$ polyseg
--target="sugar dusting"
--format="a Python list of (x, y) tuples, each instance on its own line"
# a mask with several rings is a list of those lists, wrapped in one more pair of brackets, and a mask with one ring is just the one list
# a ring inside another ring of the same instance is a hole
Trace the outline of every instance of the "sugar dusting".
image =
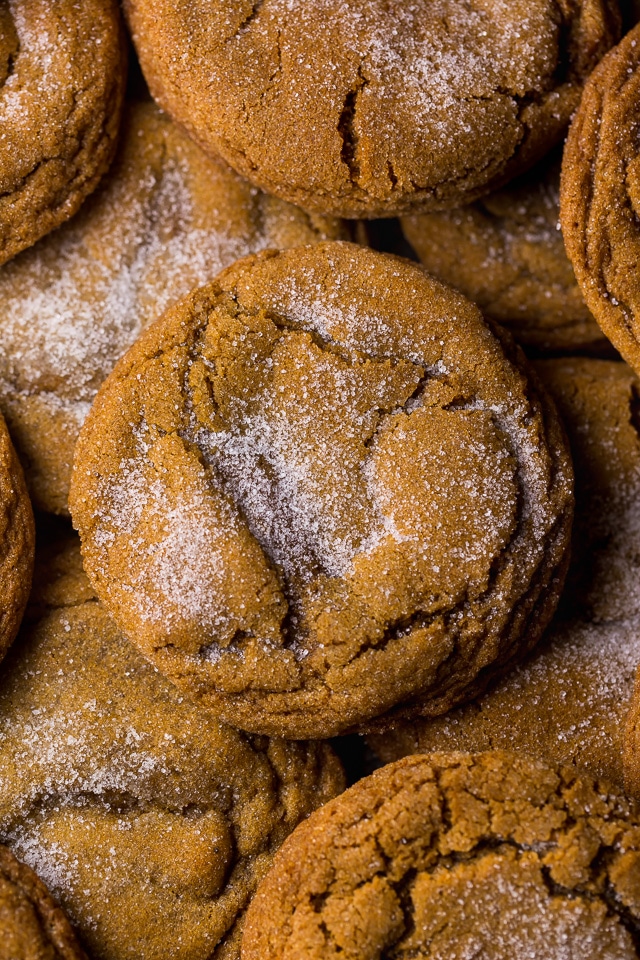
[[(127, 196), (131, 185), (115, 180), (101, 196), (94, 214), (96, 220), (112, 209), (120, 210), (119, 222), (113, 224), (115, 235), (108, 238), (108, 256), (104, 257), (87, 242), (91, 215), (70, 223), (17, 260), (5, 266), (0, 284), (17, 293), (3, 298), (2, 342), (4, 349), (3, 378), (31, 390), (55, 385), (58, 392), (76, 401), (91, 401), (99, 384), (139, 334), (144, 323), (160, 315), (168, 305), (197, 286), (212, 278), (222, 267), (248, 251), (246, 243), (217, 229), (206, 230), (193, 227), (193, 204), (186, 181), (187, 171), (177, 162), (167, 161), (159, 181), (147, 170), (133, 196)], [(156, 263), (161, 264), (161, 276), (153, 276)], [(151, 301), (151, 315), (144, 311), (145, 301)]]
[(410, 941), (428, 943), (429, 960), (450, 960), (454, 944), (456, 960), (476, 960), (480, 957), (490, 957), (494, 960), (573, 960), (596, 957), (608, 960), (632, 960), (636, 955), (631, 937), (616, 915), (608, 915), (604, 903), (594, 903), (590, 897), (548, 892), (538, 869), (530, 862), (520, 871), (517, 864), (490, 854), (487, 860), (492, 861), (488, 867), (480, 861), (482, 877), (474, 877), (470, 869), (452, 867), (452, 879), (443, 884), (439, 903), (434, 894), (433, 917), (426, 918), (426, 932), (419, 922)]
[[(119, 481), (106, 486), (102, 494), (103, 512), (95, 543), (107, 548), (119, 537), (124, 537), (137, 551), (137, 561), (130, 569), (126, 588), (140, 616), (148, 622), (168, 625), (186, 619), (215, 635), (225, 628), (227, 619), (221, 597), (229, 574), (225, 564), (223, 533), (227, 536), (238, 529), (238, 514), (224, 499), (218, 505), (217, 528), (212, 528), (210, 503), (205, 493), (192, 491), (189, 497), (177, 496), (168, 488), (161, 473), (150, 483), (144, 471), (146, 447), (141, 443), (140, 456), (121, 462)], [(154, 540), (148, 544), (141, 533), (143, 522), (154, 527)]]
[[(317, 69), (316, 58), (319, 31), (329, 45), (335, 36), (346, 51), (342, 59), (357, 64), (359, 96), (385, 105), (375, 113), (379, 125), (381, 116), (391, 128), (395, 116), (406, 113), (421, 138), (428, 137), (433, 152), (450, 151), (452, 136), (465, 145), (478, 135), (473, 122), (481, 120), (484, 105), (489, 113), (497, 101), (524, 96), (541, 86), (541, 75), (551, 77), (556, 69), (557, 35), (548, 2), (531, 1), (525, 17), (519, 7), (516, 17), (510, 0), (495, 0), (490, 4), (471, 4), (463, 0), (435, 0), (390, 5), (380, 0), (371, 0), (367, 4), (321, 0), (315, 3), (311, 17), (302, 0), (267, 0), (251, 23), (249, 35), (253, 37), (269, 30), (273, 24), (295, 24), (296, 35), (301, 35), (296, 44), (299, 76)], [(322, 74), (317, 71), (319, 88), (332, 97), (334, 81), (342, 66), (329, 60)], [(302, 106), (295, 75), (287, 77), (293, 103)], [(288, 37), (285, 25), (279, 45), (286, 48)], [(237, 40), (247, 43), (242, 30)]]

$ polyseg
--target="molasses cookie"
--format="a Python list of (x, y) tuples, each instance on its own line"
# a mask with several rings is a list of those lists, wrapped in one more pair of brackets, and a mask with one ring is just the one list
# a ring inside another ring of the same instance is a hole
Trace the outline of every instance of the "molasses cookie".
[(32, 510), (22, 470), (9, 436), (5, 422), (0, 414), (0, 661), (13, 640), (19, 627), (30, 590), (35, 539)]
[(588, 82), (578, 111), (571, 127), (564, 154), (561, 189), (561, 220), (567, 250), (587, 304), (608, 338), (636, 371), (640, 371), (640, 281), (637, 267), (640, 256), (640, 229), (638, 225), (640, 206), (640, 152), (637, 139), (638, 105), (640, 98), (640, 26), (636, 26), (603, 61)]
[(379, 770), (315, 813), (286, 840), (250, 906), (243, 938), (241, 960), (310, 960), (346, 957), (363, 960), (385, 957), (442, 960), (477, 957), (486, 960), (636, 960), (640, 912), (640, 814), (626, 798), (570, 768), (557, 768), (523, 757), (497, 752), (476, 754), (437, 754), (408, 758)]
[(314, 4), (277, 0), (229, 0), (213, 5), (203, 0), (126, 0), (125, 7), (144, 72), (154, 97), (202, 145), (268, 191), (307, 208), (350, 217), (371, 217), (461, 205), (504, 182), (531, 164), (559, 140), (579, 98), (583, 82), (617, 36), (617, 5), (609, 0), (521, 0), (469, 3), (464, 0), (422, 0), (408, 5), (382, 0), (319, 0)]
[(125, 123), (122, 146), (108, 178), (75, 219), (0, 271), (0, 403), (23, 460), (34, 501), (39, 508), (65, 514), (73, 453), (79, 428), (102, 381), (149, 320), (156, 318), (169, 304), (216, 275), (220, 269), (241, 256), (269, 246), (291, 246), (344, 235), (340, 223), (308, 214), (257, 191), (227, 168), (214, 163), (151, 103), (132, 107)]
[(556, 156), (502, 189), (468, 206), (451, 211), (435, 212), (403, 218), (402, 225), (405, 235), (430, 273), (457, 288), (480, 306), (485, 315), (508, 327), (519, 343), (542, 350), (603, 350), (609, 344), (585, 304), (566, 254), (558, 224), (559, 205), (560, 157)]
[(80, 6), (73, 0), (4, 0), (0, 6), (0, 242), (0, 263), (4, 263), (74, 214), (108, 168), (115, 151), (125, 83), (125, 43), (116, 0), (84, 0)]
[(443, 717), (397, 724), (396, 728), (368, 739), (371, 746), (384, 761), (437, 749), (458, 750), (512, 749), (555, 762), (572, 762), (622, 787), (623, 781), (624, 727), (632, 696), (634, 677), (640, 658), (640, 383), (626, 364), (589, 359), (543, 360), (536, 366), (556, 402), (569, 435), (576, 472), (576, 509), (571, 566), (561, 615), (534, 654), (472, 704), (456, 709)]
[(129, 350), (99, 394), (78, 442), (70, 500), (90, 579), (125, 634), (182, 690), (216, 715), (246, 730), (296, 738), (333, 735), (394, 708), (438, 715), (469, 695), (493, 668), (517, 657), (535, 643), (555, 607), (565, 567), (572, 509), (571, 468), (556, 414), (510, 345), (511, 361), (475, 306), (414, 264), (345, 243), (327, 243), (247, 257), (170, 310)]
[(230, 960), (239, 956), (239, 932), (246, 906), (281, 842), (300, 820), (344, 788), (341, 766), (328, 746), (250, 738), (216, 722), (187, 701), (126, 642), (91, 592), (79, 566), (79, 545), (68, 538), (42, 558), (39, 610), (45, 609), (38, 623), (22, 633), (4, 664), (0, 684), (0, 839), (39, 873), (72, 919), (85, 946), (95, 960)]
[(0, 846), (0, 960), (86, 960), (86, 956), (80, 947), (73, 931), (63, 911), (56, 905), (45, 886), (30, 868), (16, 859), (8, 847)]

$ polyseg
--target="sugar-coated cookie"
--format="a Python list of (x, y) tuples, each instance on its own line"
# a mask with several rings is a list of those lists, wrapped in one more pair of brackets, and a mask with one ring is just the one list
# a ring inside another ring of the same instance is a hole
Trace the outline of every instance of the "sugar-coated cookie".
[(84, 0), (80, 5), (74, 0), (4, 0), (0, 7), (0, 230), (0, 263), (4, 263), (74, 214), (108, 168), (115, 151), (125, 85), (125, 42), (117, 0)]
[(188, 702), (123, 638), (94, 596), (80, 567), (78, 538), (49, 542), (38, 571), (35, 622), (20, 634), (0, 674), (0, 839), (39, 874), (70, 916), (92, 959), (103, 960), (235, 960), (239, 955), (239, 934), (246, 905), (280, 844), (300, 820), (344, 788), (341, 766), (329, 746), (250, 738), (220, 724)]
[(376, 960), (386, 956), (399, 960), (448, 960), (475, 957), (493, 960), (637, 960), (637, 932), (640, 919), (640, 816), (636, 807), (601, 781), (521, 756), (498, 752), (474, 754), (437, 754), (407, 758), (380, 769), (310, 816), (285, 842), (249, 908), (242, 946), (242, 960)]
[(207, 0), (126, 0), (125, 7), (142, 67), (155, 99), (202, 144), (264, 189), (307, 208), (352, 217), (368, 217), (460, 205), (504, 182), (532, 163), (559, 140), (578, 101), (584, 80), (617, 36), (618, 14), (616, 0), (419, 0), (410, 4), (373, 0), (224, 0), (213, 5)]
[(34, 502), (40, 509), (66, 514), (71, 467), (78, 430), (101, 383), (147, 323), (195, 287), (213, 278), (221, 269), (239, 257), (266, 247), (281, 247), (345, 237), (344, 227), (337, 221), (305, 213), (250, 186), (227, 167), (211, 161), (192, 141), (151, 103), (130, 106), (125, 122), (119, 155), (102, 186), (72, 221), (0, 270), (0, 410), (4, 412), (23, 461)]
[(428, 272), (458, 289), (476, 303), (486, 316), (506, 326), (520, 343), (540, 351), (563, 350), (594, 351), (606, 349), (608, 342), (585, 303), (566, 255), (559, 227), (559, 197), (560, 157), (554, 156), (503, 188), (470, 205), (453, 210), (402, 217), (403, 230)]
[(247, 257), (177, 305), (139, 339), (104, 385), (81, 434), (74, 466), (70, 505), (82, 537), (85, 565), (98, 593), (127, 636), (183, 690), (222, 719), (251, 731), (293, 737), (330, 736), (392, 709), (440, 714), (485, 682), (488, 673), (533, 646), (555, 607), (566, 564), (572, 507), (571, 466), (554, 409), (532, 379), (518, 353), (510, 360), (474, 305), (411, 263), (345, 243), (328, 243)]
[(561, 189), (561, 221), (566, 247), (587, 304), (606, 335), (636, 372), (640, 372), (640, 229), (637, 221), (640, 208), (640, 150), (637, 137), (638, 107), (640, 100), (640, 28), (638, 24), (606, 57), (589, 79), (568, 137), (563, 157)]
[(576, 472), (576, 504), (571, 567), (560, 613), (536, 651), (475, 701), (442, 717), (396, 724), (396, 728), (370, 738), (370, 745), (385, 761), (437, 749), (462, 750), (511, 749), (555, 762), (574, 763), (622, 787), (624, 780), (624, 730), (631, 702), (636, 669), (640, 661), (640, 382), (626, 364), (602, 360), (571, 358), (541, 361), (535, 366), (556, 402), (569, 436)]

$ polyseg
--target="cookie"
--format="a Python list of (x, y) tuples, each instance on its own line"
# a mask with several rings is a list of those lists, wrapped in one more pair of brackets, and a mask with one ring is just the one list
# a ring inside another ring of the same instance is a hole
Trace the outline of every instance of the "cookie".
[(228, 960), (239, 956), (239, 931), (248, 901), (283, 839), (303, 817), (344, 788), (341, 766), (328, 746), (251, 738), (220, 724), (191, 705), (125, 641), (91, 592), (79, 565), (79, 544), (68, 538), (41, 558), (37, 623), (21, 634), (3, 668), (0, 689), (0, 838), (41, 876), (72, 919), (87, 950), (95, 960)]
[(41, 509), (66, 514), (72, 458), (79, 428), (100, 384), (146, 324), (168, 306), (242, 255), (267, 247), (291, 246), (324, 238), (343, 238), (343, 227), (336, 221), (312, 216), (257, 191), (231, 171), (213, 162), (152, 104), (138, 104), (128, 110), (120, 153), (104, 184), (73, 220), (0, 271), (0, 408), (6, 416), (25, 467), (34, 503)]
[(439, 714), (464, 698), (494, 665), (518, 656), (537, 640), (555, 605), (564, 571), (572, 508), (570, 464), (555, 411), (527, 374), (519, 354), (510, 361), (473, 304), (428, 276), (414, 264), (345, 243), (329, 243), (247, 257), (173, 308), (132, 347), (101, 390), (78, 441), (70, 499), (74, 521), (82, 535), (85, 566), (99, 595), (124, 632), (181, 689), (214, 714), (246, 730), (296, 738), (334, 735), (395, 707)]
[(19, 628), (31, 585), (35, 539), (33, 514), (21, 466), (9, 436), (5, 422), (0, 413), (0, 661), (4, 656)]
[(617, 4), (603, 0), (519, 0), (509, 3), (468, 3), (463, 0), (421, 0), (412, 4), (389, 4), (384, 0), (320, 0), (312, 5), (286, 0), (227, 2), (212, 5), (204, 0), (126, 0), (125, 7), (141, 64), (154, 97), (200, 143), (264, 189), (304, 207), (348, 217), (382, 216), (461, 205), (507, 181), (542, 155), (559, 140), (578, 101), (583, 82), (617, 35)]
[(0, 257), (2, 264), (72, 216), (96, 186), (112, 160), (115, 150), (125, 85), (126, 48), (116, 0), (84, 0), (80, 8), (73, 0), (15, 0), (3, 3), (0, 12)]
[(561, 189), (561, 221), (567, 251), (586, 302), (605, 334), (634, 369), (640, 372), (640, 285), (637, 268), (640, 246), (637, 212), (640, 207), (640, 156), (637, 143), (637, 106), (640, 95), (640, 26), (636, 26), (604, 60), (587, 83), (580, 106), (570, 130), (563, 158)]
[(77, 939), (64, 913), (54, 902), (45, 886), (30, 868), (16, 859), (7, 847), (0, 846), (0, 960), (41, 960), (86, 960), (86, 956), (78, 944)]
[(606, 349), (608, 342), (585, 304), (566, 254), (558, 224), (559, 204), (560, 156), (554, 155), (528, 174), (471, 205), (454, 210), (404, 217), (401, 222), (405, 235), (430, 273), (461, 291), (478, 305), (486, 316), (506, 326), (521, 344), (541, 351), (564, 350), (592, 351)]
[(635, 960), (640, 911), (640, 817), (635, 806), (603, 784), (576, 772), (501, 752), (475, 754), (438, 754), (408, 758), (379, 770), (312, 815), (284, 844), (249, 908), (242, 946), (242, 960), (311, 960), (340, 957), (367, 960), (384, 957), (442, 960), (477, 957), (486, 960)]
[(474, 702), (439, 718), (397, 724), (395, 729), (368, 739), (371, 746), (384, 761), (437, 749), (462, 750), (510, 749), (554, 762), (574, 763), (622, 787), (624, 780), (624, 730), (633, 690), (635, 672), (640, 660), (640, 383), (626, 364), (590, 359), (543, 360), (536, 366), (557, 404), (569, 434), (576, 472), (576, 510), (571, 567), (562, 612), (534, 654)]

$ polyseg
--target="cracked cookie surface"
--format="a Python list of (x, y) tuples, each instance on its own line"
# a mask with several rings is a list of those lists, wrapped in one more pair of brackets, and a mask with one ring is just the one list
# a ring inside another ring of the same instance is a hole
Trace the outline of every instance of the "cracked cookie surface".
[[(465, 750), (510, 749), (553, 762), (575, 764), (622, 787), (625, 782), (625, 725), (631, 704), (636, 670), (640, 662), (640, 427), (639, 410), (640, 382), (626, 364), (601, 360), (571, 358), (538, 362), (535, 366), (557, 405), (569, 437), (576, 474), (576, 508), (572, 547), (572, 561), (559, 612), (538, 649), (474, 702), (449, 712), (446, 716), (396, 724), (396, 728), (370, 738), (370, 745), (385, 762), (413, 753), (437, 750)], [(626, 783), (638, 793), (638, 780)]]
[(97, 591), (125, 634), (170, 678), (203, 706), (245, 730), (296, 737), (332, 735), (394, 708), (441, 714), (493, 670), (535, 643), (555, 606), (564, 571), (572, 508), (571, 469), (555, 411), (526, 374), (519, 355), (512, 364), (474, 305), (412, 264), (346, 243), (328, 243), (247, 257), (166, 313), (125, 356), (99, 394), (78, 442), (70, 502), (74, 521), (81, 533), (86, 567)]
[(53, 900), (44, 884), (30, 868), (16, 859), (8, 847), (0, 846), (0, 960), (87, 960), (65, 915)]
[(95, 597), (81, 567), (77, 537), (54, 540), (40, 556), (35, 608), (3, 667), (0, 689), (0, 839), (39, 874), (67, 912), (91, 956), (100, 960), (235, 960), (239, 954), (239, 932), (247, 903), (281, 842), (301, 819), (345, 787), (339, 760), (325, 744), (288, 743), (247, 736), (221, 724), (188, 702), (124, 639)]
[(154, 97), (202, 144), (266, 190), (307, 208), (352, 217), (368, 217), (463, 204), (505, 181), (540, 157), (559, 139), (577, 102), (583, 81), (616, 37), (614, 5), (596, 0), (423, 0), (410, 4), (380, 0), (321, 0), (311, 5), (301, 0), (245, 0), (217, 4), (150, 0), (128, 0), (125, 4), (141, 63)]
[(129, 107), (117, 158), (102, 185), (73, 220), (4, 267), (0, 274), (0, 404), (20, 453), (36, 507), (66, 514), (73, 451), (80, 427), (99, 386), (140, 332), (170, 304), (211, 279), (234, 259), (267, 247), (293, 246), (319, 239), (343, 239), (344, 227), (337, 221), (310, 215), (256, 190), (224, 166), (213, 162), (174, 124), (151, 104), (139, 104)]
[(31, 585), (35, 540), (33, 516), (22, 469), (9, 435), (5, 422), (0, 413), (0, 661), (13, 640), (18, 630), (28, 597)]
[(601, 782), (527, 758), (498, 752), (474, 754), (439, 753), (407, 758), (376, 771), (310, 817), (284, 844), (249, 908), (242, 946), (242, 960), (330, 960), (335, 957), (363, 960), (448, 960), (452, 957), (481, 957), (485, 960), (600, 960), (637, 960), (640, 925), (640, 820), (636, 806)]
[(640, 153), (637, 142), (638, 102), (640, 95), (640, 25), (629, 32), (618, 46), (607, 55), (587, 83), (579, 109), (571, 126), (563, 158), (561, 190), (561, 221), (566, 247), (587, 304), (607, 336), (635, 371), (640, 373), (640, 283), (637, 266), (640, 255), (640, 230), (637, 223), (640, 210)]
[(585, 303), (565, 252), (558, 221), (559, 211), (560, 158), (553, 157), (502, 189), (462, 208), (402, 218), (403, 230), (428, 272), (458, 289), (476, 303), (486, 316), (506, 326), (518, 342), (542, 351), (604, 349), (607, 345), (606, 338)]
[(3, 0), (0, 4), (0, 237), (0, 263), (4, 263), (74, 214), (105, 172), (114, 156), (125, 84), (125, 41), (116, 0), (87, 0), (80, 6), (72, 0)]

